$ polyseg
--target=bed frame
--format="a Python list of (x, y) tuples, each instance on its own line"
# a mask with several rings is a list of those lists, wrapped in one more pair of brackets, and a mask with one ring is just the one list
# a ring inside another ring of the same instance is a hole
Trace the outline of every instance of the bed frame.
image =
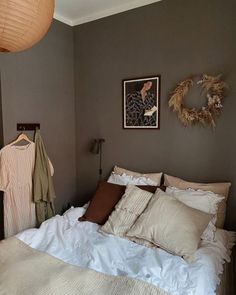
[(221, 282), (217, 289), (216, 294), (217, 295), (235, 295), (236, 293), (236, 288), (235, 284), (236, 284), (234, 275), (236, 274), (235, 269), (235, 257), (236, 251), (234, 247), (232, 253), (231, 258), (231, 262), (229, 263), (225, 263), (224, 266), (224, 271), (222, 275), (221, 276)]

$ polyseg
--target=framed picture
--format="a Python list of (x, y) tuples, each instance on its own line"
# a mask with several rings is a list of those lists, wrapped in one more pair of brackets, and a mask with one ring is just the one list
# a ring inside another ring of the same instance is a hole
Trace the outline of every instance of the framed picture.
[(153, 76), (155, 77), (140, 78), (125, 80), (123, 80), (123, 128), (128, 129), (159, 129), (160, 115), (160, 76)]

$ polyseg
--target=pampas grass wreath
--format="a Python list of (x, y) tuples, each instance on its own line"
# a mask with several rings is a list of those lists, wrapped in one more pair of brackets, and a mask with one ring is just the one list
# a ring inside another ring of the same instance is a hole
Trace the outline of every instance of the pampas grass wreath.
[(210, 126), (215, 129), (216, 125), (216, 119), (221, 113), (223, 107), (222, 102), (224, 98), (224, 91), (227, 86), (225, 82), (221, 80), (221, 75), (215, 76), (211, 76), (203, 74), (201, 79), (196, 83), (201, 86), (202, 90), (206, 93), (207, 104), (199, 109), (194, 108), (188, 109), (190, 108), (185, 107), (183, 100), (187, 95), (190, 89), (194, 84), (193, 77), (188, 78), (178, 84), (174, 91), (170, 94), (169, 103), (169, 107), (173, 109), (173, 111), (177, 113), (179, 119), (183, 124), (185, 126), (190, 126), (199, 123), (204, 126)]

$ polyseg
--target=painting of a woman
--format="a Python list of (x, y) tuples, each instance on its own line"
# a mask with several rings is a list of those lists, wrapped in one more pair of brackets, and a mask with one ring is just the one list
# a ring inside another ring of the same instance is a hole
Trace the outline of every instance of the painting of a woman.
[(159, 81), (160, 77), (154, 77), (152, 78), (148, 78), (131, 80), (127, 80), (123, 82), (124, 90), (124, 128), (159, 128)]

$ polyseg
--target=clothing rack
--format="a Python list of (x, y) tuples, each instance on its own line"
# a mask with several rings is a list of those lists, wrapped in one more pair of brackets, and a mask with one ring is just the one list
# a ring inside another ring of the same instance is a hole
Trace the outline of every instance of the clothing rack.
[(38, 123), (17, 123), (17, 131), (35, 131), (36, 129), (40, 129), (40, 124)]

